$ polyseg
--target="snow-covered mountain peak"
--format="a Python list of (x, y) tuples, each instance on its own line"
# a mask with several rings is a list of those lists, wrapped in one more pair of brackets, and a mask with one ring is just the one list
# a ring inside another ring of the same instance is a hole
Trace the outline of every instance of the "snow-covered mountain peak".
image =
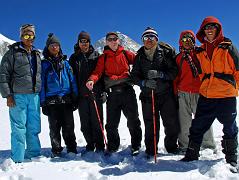
[(6, 37), (0, 33), (0, 43), (5, 42), (9, 42), (7, 43), (12, 44), (16, 41), (10, 39)]
[(8, 38), (1, 34), (0, 35), (0, 62), (2, 58), (2, 57), (8, 49), (8, 46), (16, 42)]
[[(126, 35), (118, 31), (117, 32), (121, 42), (121, 45), (127, 50), (129, 50), (135, 53), (137, 52), (137, 51), (140, 47), (140, 45)], [(102, 37), (101, 39), (96, 42), (94, 46), (96, 50), (100, 53), (102, 53), (105, 45), (106, 44), (105, 39), (105, 37)]]

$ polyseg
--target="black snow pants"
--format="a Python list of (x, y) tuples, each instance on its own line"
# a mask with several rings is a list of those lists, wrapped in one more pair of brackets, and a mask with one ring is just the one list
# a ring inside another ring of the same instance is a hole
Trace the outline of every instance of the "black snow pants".
[[(102, 131), (100, 127), (99, 121), (94, 103), (92, 98), (88, 96), (84, 96), (86, 97), (81, 97), (79, 100), (79, 113), (81, 125), (81, 130), (85, 139), (87, 144), (85, 149), (91, 151), (98, 150), (100, 151), (105, 149), (104, 141)], [(100, 121), (103, 129), (103, 107), (102, 100), (96, 97), (95, 101), (97, 105), (97, 109), (100, 117)]]
[(62, 130), (62, 135), (66, 145), (67, 151), (68, 152), (69, 152), (77, 153), (76, 146), (77, 146), (76, 141), (76, 139), (74, 131), (74, 120), (72, 108), (71, 104), (55, 104), (53, 105), (49, 105), (48, 108), (49, 113), (48, 117), (50, 133), (50, 137), (52, 148), (52, 152), (54, 153), (58, 153), (62, 151), (63, 149), (61, 145), (61, 135), (60, 131)]
[(130, 86), (118, 87), (110, 88), (108, 93), (107, 104), (107, 121), (106, 128), (108, 143), (108, 150), (111, 151), (116, 151), (119, 147), (120, 143), (120, 139), (118, 131), (118, 127), (120, 122), (121, 114), (121, 110), (125, 116), (127, 120), (127, 126), (129, 130), (131, 137), (131, 147), (134, 149), (139, 149), (141, 146), (142, 135), (141, 124), (139, 118), (138, 110), (138, 106), (135, 92), (132, 86), (128, 85)]
[[(155, 114), (156, 126), (156, 150), (158, 150), (159, 135), (160, 125), (160, 116), (161, 116), (165, 134), (164, 144), (166, 149), (168, 153), (173, 153), (177, 150), (178, 144), (177, 146), (178, 135), (180, 130), (179, 125), (178, 112), (174, 95), (171, 93), (166, 93), (168, 94), (159, 95), (155, 94), (154, 97)], [(146, 153), (150, 155), (154, 155), (154, 128), (153, 115), (152, 96), (151, 94), (146, 96), (144, 96), (141, 92), (140, 98), (142, 105), (142, 109), (143, 117), (145, 125), (145, 139)]]

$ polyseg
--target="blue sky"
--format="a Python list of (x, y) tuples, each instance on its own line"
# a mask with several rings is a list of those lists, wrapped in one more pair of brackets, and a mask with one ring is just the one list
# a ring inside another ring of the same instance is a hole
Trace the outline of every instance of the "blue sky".
[(110, 0), (101, 1), (63, 0), (43, 0), (39, 1), (29, 0), (5, 0), (1, 2), (1, 12), (0, 33), (14, 40), (19, 40), (19, 27), (25, 23), (33, 23), (36, 27), (36, 37), (35, 46), (40, 49), (44, 48), (46, 39), (49, 32), (55, 33), (61, 41), (63, 52), (69, 56), (73, 51), (73, 47), (81, 30), (88, 31), (91, 35), (93, 45), (99, 39), (105, 36), (108, 31), (119, 31), (127, 35), (139, 43), (141, 43), (141, 34), (147, 26), (153, 26), (158, 32), (160, 41), (168, 42), (178, 50), (178, 39), (181, 31), (188, 29), (192, 30), (196, 33), (203, 19), (207, 16), (212, 15), (218, 18), (221, 22), (223, 26), (224, 35), (232, 39), (235, 45), (239, 48), (239, 0), (210, 0), (212, 1), (204, 0), (197, 1), (191, 0), (139, 0), (135, 1), (127, 0), (120, 0), (116, 1)]

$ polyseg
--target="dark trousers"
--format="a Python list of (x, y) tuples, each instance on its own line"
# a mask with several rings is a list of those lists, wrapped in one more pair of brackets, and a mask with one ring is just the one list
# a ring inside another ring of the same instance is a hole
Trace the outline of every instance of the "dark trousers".
[(76, 143), (76, 139), (74, 131), (74, 119), (73, 115), (72, 106), (69, 104), (58, 104), (54, 105), (49, 105), (49, 113), (48, 117), (50, 132), (50, 136), (52, 148), (52, 152), (56, 153), (57, 152), (61, 152), (63, 148), (62, 149), (61, 142), (61, 136), (60, 132), (62, 129), (62, 135), (66, 145), (67, 151), (68, 152), (72, 152), (76, 153), (76, 148), (77, 144)]
[(204, 133), (210, 128), (214, 120), (217, 118), (220, 123), (223, 124), (223, 131), (224, 135), (223, 138), (224, 140), (231, 139), (236, 139), (237, 137), (238, 132), (238, 128), (236, 124), (236, 118), (237, 114), (236, 105), (236, 98), (234, 97), (213, 99), (211, 98), (206, 98), (202, 96), (199, 97), (199, 98), (195, 116), (195, 119), (192, 120), (192, 124), (190, 128), (190, 131), (189, 140), (201, 145)]
[(121, 112), (122, 110), (127, 120), (127, 126), (129, 130), (131, 137), (131, 144), (134, 149), (140, 148), (141, 144), (142, 136), (141, 124), (139, 119), (138, 108), (135, 92), (132, 86), (128, 86), (130, 87), (124, 89), (121, 91), (113, 91), (108, 93), (107, 104), (107, 122), (106, 127), (108, 143), (108, 149), (114, 151), (118, 149), (120, 144), (120, 139), (118, 131), (119, 121), (120, 123)]
[[(81, 130), (83, 134), (87, 144), (86, 146), (87, 150), (89, 150), (94, 151), (95, 147), (97, 150), (104, 150), (104, 141), (102, 131), (100, 127), (100, 126), (96, 111), (93, 101), (94, 100), (89, 97), (83, 97), (79, 99), (79, 111), (81, 126)], [(96, 102), (99, 114), (102, 127), (104, 127), (103, 124), (103, 109), (102, 100), (98, 99), (96, 99)]]
[[(165, 147), (168, 152), (174, 152), (177, 148), (178, 147), (177, 142), (179, 131), (179, 122), (177, 110), (176, 103), (175, 99), (172, 93), (171, 94), (157, 95), (155, 94), (155, 108), (156, 130), (156, 148), (157, 150), (157, 145), (159, 141), (159, 136), (160, 124), (159, 117), (161, 116), (164, 128), (165, 136), (164, 143)], [(146, 153), (150, 155), (154, 155), (154, 130), (153, 113), (152, 100), (152, 96), (148, 96), (146, 97), (140, 96), (140, 98), (142, 105), (142, 109), (145, 126), (145, 139)]]

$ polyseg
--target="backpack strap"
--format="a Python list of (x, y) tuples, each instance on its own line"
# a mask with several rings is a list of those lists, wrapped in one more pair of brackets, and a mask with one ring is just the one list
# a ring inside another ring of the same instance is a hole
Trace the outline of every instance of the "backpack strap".
[(129, 66), (129, 56), (128, 58), (127, 54), (125, 50), (122, 51), (124, 55), (125, 56), (128, 63)]
[(229, 54), (230, 54), (233, 59), (236, 70), (239, 71), (239, 53), (236, 47), (233, 45), (231, 40), (227, 38), (224, 38), (224, 42), (220, 43), (218, 46), (218, 48), (227, 49), (228, 49)]
[(239, 70), (239, 53), (235, 46), (232, 44), (231, 44), (228, 49), (229, 54), (231, 55), (234, 61), (235, 67), (238, 72)]

